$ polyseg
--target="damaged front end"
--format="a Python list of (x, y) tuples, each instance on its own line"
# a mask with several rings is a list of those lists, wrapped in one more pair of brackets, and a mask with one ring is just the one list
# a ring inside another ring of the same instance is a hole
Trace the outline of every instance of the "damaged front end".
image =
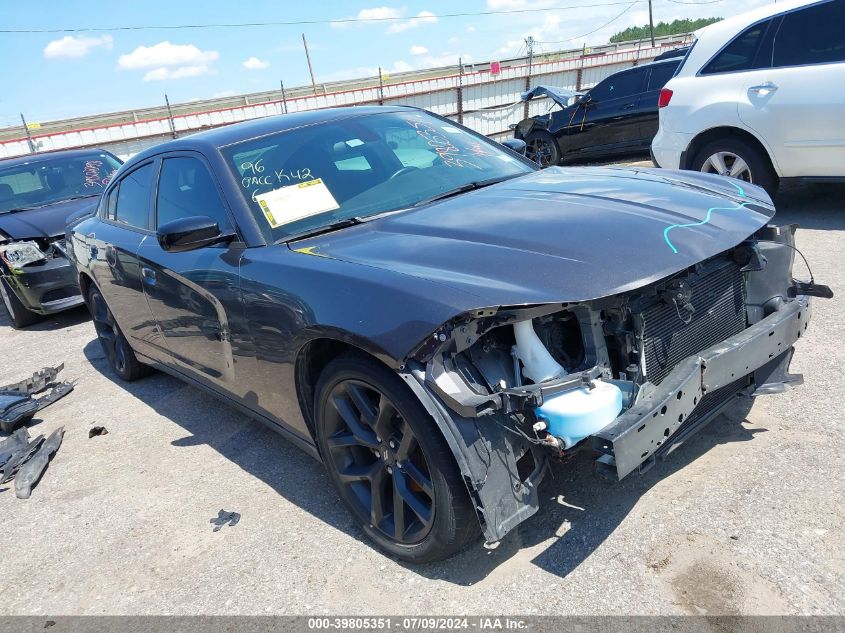
[(438, 422), (457, 457), (488, 542), (495, 542), (538, 509), (537, 487), (551, 459), (568, 460), (576, 451), (589, 450), (596, 455), (598, 472), (615, 480), (648, 468), (715, 417), (737, 394), (753, 396), (778, 392), (801, 382), (801, 376), (788, 373), (794, 343), (806, 329), (810, 316), (809, 295), (832, 297), (828, 287), (792, 279), (795, 225), (781, 227), (765, 226), (738, 246), (652, 284), (623, 294), (580, 302), (480, 309), (463, 314), (440, 327), (407, 358), (402, 374)]
[(45, 315), (69, 309), (83, 303), (75, 271), (67, 256), (64, 237), (52, 238), (17, 240), (5, 240), (0, 234), (0, 275), (8, 288), (12, 290), (25, 308), (31, 312)]

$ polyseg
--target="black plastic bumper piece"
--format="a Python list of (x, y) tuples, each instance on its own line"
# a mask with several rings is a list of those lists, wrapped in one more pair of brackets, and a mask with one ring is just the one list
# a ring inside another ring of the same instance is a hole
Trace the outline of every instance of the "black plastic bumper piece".
[[(17, 383), (0, 387), (0, 430), (7, 433), (11, 433), (18, 427), (30, 420), (37, 412), (71, 392), (75, 386), (71, 383), (65, 382), (56, 383), (55, 379), (64, 366), (62, 364), (56, 367), (48, 367)], [(38, 399), (33, 396), (49, 388), (49, 392)]]
[[(620, 480), (643, 465), (647, 467), (664, 444), (674, 444), (673, 436), (681, 430), (685, 421), (694, 416), (707, 395), (736, 384), (737, 390), (747, 386), (737, 381), (760, 382), (768, 388), (761, 393), (773, 393), (775, 384), (789, 385), (800, 382), (800, 377), (786, 374), (784, 366), (791, 358), (792, 345), (801, 336), (811, 316), (807, 297), (800, 297), (783, 305), (781, 309), (734, 336), (681, 362), (662, 382), (630, 409), (618, 417), (613, 423), (591, 438), (592, 446), (600, 452), (599, 463), (605, 473), (612, 472)], [(713, 412), (697, 428), (716, 416)]]
[(42, 262), (24, 267), (14, 274), (3, 276), (8, 285), (27, 309), (38, 314), (48, 315), (75, 307), (84, 303), (75, 269), (65, 257), (56, 257)]

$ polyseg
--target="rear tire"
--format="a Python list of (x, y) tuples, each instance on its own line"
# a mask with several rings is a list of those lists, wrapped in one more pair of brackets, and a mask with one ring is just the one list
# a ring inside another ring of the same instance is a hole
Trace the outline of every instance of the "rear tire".
[(527, 135), (524, 139), (526, 144), (526, 157), (536, 163), (542, 168), (559, 165), (562, 157), (560, 149), (554, 137), (548, 132), (544, 130), (534, 130)]
[(317, 384), (315, 401), (316, 437), (321, 456), (333, 484), (358, 525), (383, 550), (407, 562), (422, 563), (445, 559), (459, 551), (479, 534), (477, 517), (454, 457), (440, 431), (420, 402), (396, 374), (373, 359), (357, 354), (345, 354), (335, 359), (326, 366)]
[(705, 144), (694, 156), (691, 166), (693, 170), (708, 173), (714, 173), (731, 177), (760, 186), (773, 198), (777, 192), (779, 181), (768, 157), (757, 148), (742, 139), (729, 136), (725, 136)]
[(20, 300), (4, 279), (0, 278), (0, 296), (9, 315), (13, 328), (20, 329), (38, 322), (41, 318), (41, 316), (27, 309)]
[(119, 377), (126, 381), (133, 381), (151, 374), (154, 370), (150, 367), (140, 362), (116, 322), (103, 296), (96, 286), (91, 285), (88, 297), (88, 305), (100, 343), (112, 368)]

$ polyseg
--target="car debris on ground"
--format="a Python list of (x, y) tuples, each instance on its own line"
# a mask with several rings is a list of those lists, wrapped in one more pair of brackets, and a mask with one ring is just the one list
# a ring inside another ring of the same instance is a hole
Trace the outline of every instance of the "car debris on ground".
[[(40, 480), (50, 461), (61, 445), (65, 427), (58, 427), (46, 440), (41, 433), (31, 440), (28, 428), (22, 426), (32, 419), (36, 413), (73, 390), (73, 383), (56, 381), (57, 376), (65, 366), (61, 364), (55, 367), (47, 367), (20, 382), (0, 387), (0, 429), (11, 435), (0, 442), (0, 485), (15, 480), (16, 497), (24, 499), (30, 498), (33, 488)], [(33, 396), (48, 389), (49, 393), (39, 398)]]
[(107, 429), (103, 426), (95, 426), (89, 429), (88, 435), (89, 439), (93, 438), (93, 437), (105, 435), (109, 433)]
[(218, 511), (218, 516), (210, 519), (209, 522), (214, 524), (213, 532), (218, 532), (224, 525), (235, 526), (240, 521), (241, 515), (237, 512), (228, 512), (222, 509)]
[[(73, 383), (67, 382), (56, 382), (57, 375), (64, 369), (64, 363), (54, 367), (47, 367), (20, 382), (0, 387), (0, 430), (10, 434), (17, 428), (31, 420), (36, 413), (71, 392), (74, 387)], [(33, 397), (50, 388), (48, 393), (39, 398)]]
[(21, 466), (15, 479), (15, 490), (17, 498), (28, 499), (31, 495), (32, 488), (38, 483), (50, 460), (61, 445), (64, 433), (64, 426), (56, 429), (41, 446), (32, 458)]

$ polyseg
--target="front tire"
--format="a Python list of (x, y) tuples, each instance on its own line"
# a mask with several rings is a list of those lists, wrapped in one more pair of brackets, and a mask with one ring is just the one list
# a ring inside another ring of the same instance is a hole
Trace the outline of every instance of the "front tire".
[(20, 329), (33, 324), (40, 320), (40, 315), (32, 312), (26, 308), (4, 279), (0, 278), (0, 296), (9, 315), (11, 323), (15, 329)]
[(744, 140), (727, 136), (707, 143), (694, 156), (691, 166), (693, 170), (708, 173), (713, 173), (731, 177), (760, 186), (774, 199), (779, 184), (778, 178), (767, 156), (763, 154), (760, 150)]
[(561, 159), (561, 151), (554, 137), (548, 132), (544, 130), (536, 130), (531, 132), (525, 137), (526, 149), (526, 157), (536, 163), (542, 168), (558, 165)]
[(441, 560), (455, 554), (479, 534), (478, 522), (466, 488), (454, 458), (438, 428), (420, 402), (394, 372), (372, 359), (359, 354), (347, 354), (334, 359), (324, 370), (316, 388), (315, 409), (317, 444), (331, 480), (358, 525), (383, 550), (405, 561), (419, 563)]
[(133, 381), (153, 373), (152, 368), (140, 362), (116, 322), (103, 296), (97, 287), (92, 284), (88, 296), (88, 305), (99, 341), (111, 367), (120, 378), (126, 381)]

